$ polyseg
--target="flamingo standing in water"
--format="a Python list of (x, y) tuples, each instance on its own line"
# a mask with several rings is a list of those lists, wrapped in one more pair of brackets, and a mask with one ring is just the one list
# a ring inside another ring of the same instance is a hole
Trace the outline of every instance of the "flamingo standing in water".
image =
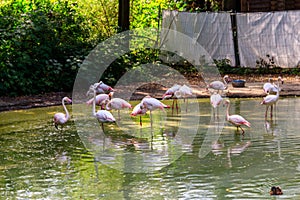
[(213, 113), (215, 117), (215, 111), (217, 108), (217, 116), (218, 114), (218, 107), (221, 103), (223, 100), (222, 96), (219, 94), (215, 92), (210, 96), (210, 102), (214, 110), (214, 113)]
[(70, 98), (66, 97), (65, 96), (62, 100), (62, 105), (66, 114), (62, 113), (57, 113), (54, 115), (54, 119), (53, 120), (55, 128), (58, 129), (58, 125), (63, 125), (69, 120), (70, 116), (68, 111), (65, 105), (65, 101), (69, 103), (73, 102), (72, 101)]
[(146, 109), (150, 111), (150, 116), (151, 126), (152, 128), (152, 111), (158, 109), (162, 110), (163, 112), (164, 110), (164, 108), (170, 108), (170, 106), (164, 104), (158, 100), (152, 97), (148, 96), (147, 96), (143, 98), (141, 102), (142, 106), (141, 104), (141, 109)]
[(269, 78), (269, 81), (263, 85), (263, 89), (266, 94), (275, 93), (277, 92), (279, 88), (278, 89), (279, 83), (284, 84), (284, 82), (281, 76), (279, 76), (277, 80), (277, 86), (273, 83), (271, 78)]
[[(100, 94), (96, 95), (96, 105), (102, 106), (101, 107), (101, 109), (105, 109), (103, 107), (104, 104), (105, 106), (105, 101), (110, 99), (110, 96), (107, 94)], [(92, 105), (94, 100), (94, 97), (92, 98), (85, 103), (88, 105)]]
[(114, 122), (116, 121), (114, 117), (109, 111), (105, 110), (98, 110), (96, 113), (96, 92), (94, 89), (94, 98), (92, 112), (93, 116), (97, 118), (96, 119), (101, 123), (101, 126), (104, 133), (104, 127), (103, 123)]
[(171, 98), (173, 99), (172, 106), (172, 116), (173, 114), (174, 108), (174, 104), (175, 104), (177, 112), (178, 115), (178, 106), (177, 97), (175, 96), (175, 92), (179, 90), (181, 86), (182, 85), (174, 84), (173, 86), (166, 91), (162, 97), (163, 99), (167, 99)]
[(118, 110), (118, 116), (120, 120), (120, 110), (122, 109), (129, 108), (131, 109), (132, 107), (130, 103), (125, 100), (121, 98), (113, 98), (110, 100), (105, 100), (106, 108), (106, 110), (111, 111), (109, 110), (115, 109), (113, 110)]
[(250, 122), (249, 122), (241, 116), (236, 114), (232, 115), (229, 114), (230, 105), (230, 101), (226, 99), (225, 104), (227, 106), (226, 117), (227, 121), (231, 123), (233, 125), (237, 127), (237, 132), (239, 127), (242, 131), (242, 135), (244, 135), (244, 131), (242, 127), (240, 126), (244, 125), (248, 127), (250, 127), (251, 126)]
[(222, 91), (227, 89), (228, 87), (227, 85), (231, 80), (228, 75), (225, 75), (223, 78), (223, 82), (219, 81), (214, 81), (208, 84), (207, 86), (207, 90), (210, 89), (218, 90), (217, 91), (218, 93), (221, 89)]
[(270, 115), (271, 119), (273, 115), (273, 105), (276, 104), (277, 100), (278, 102), (279, 97), (279, 93), (280, 89), (278, 84), (277, 88), (278, 86), (278, 89), (276, 93), (276, 95), (270, 94), (265, 97), (264, 98), (262, 102), (261, 101), (261, 105), (266, 105), (265, 118), (267, 118), (267, 116), (268, 108), (271, 107)]
[(141, 116), (145, 114), (146, 114), (147, 110), (147, 109), (143, 107), (142, 103), (140, 101), (140, 103), (136, 105), (133, 109), (133, 110), (130, 115), (132, 116), (136, 116), (139, 115), (140, 117), (140, 126), (142, 126), (142, 121)]
[(86, 95), (88, 96), (91, 92), (92, 94), (95, 89), (96, 93), (97, 94), (104, 94), (109, 93), (114, 91), (112, 87), (106, 84), (101, 81), (96, 83), (95, 83), (91, 85)]
[(175, 95), (177, 99), (179, 98), (183, 98), (184, 100), (185, 103), (186, 101), (186, 113), (187, 111), (188, 103), (188, 99), (186, 99), (190, 96), (192, 96), (192, 89), (189, 87), (185, 85), (184, 85), (180, 87), (179, 90), (176, 91), (174, 95)]

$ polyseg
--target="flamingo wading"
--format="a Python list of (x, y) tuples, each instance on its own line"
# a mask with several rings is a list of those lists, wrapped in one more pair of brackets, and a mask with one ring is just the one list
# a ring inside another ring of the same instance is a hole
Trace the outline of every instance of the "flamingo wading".
[(150, 111), (150, 116), (151, 128), (152, 126), (152, 111), (158, 109), (162, 110), (163, 112), (164, 110), (164, 108), (170, 108), (170, 106), (164, 104), (158, 100), (152, 97), (148, 96), (147, 96), (142, 99), (141, 104), (142, 104), (141, 109), (146, 109)]
[(277, 95), (270, 94), (265, 97), (264, 98), (262, 102), (261, 101), (261, 105), (266, 105), (265, 118), (267, 118), (267, 116), (268, 108), (271, 107), (270, 115), (272, 119), (273, 113), (273, 105), (276, 104), (277, 100), (278, 102), (279, 97), (279, 93), (280, 89), (278, 84), (278, 88), (276, 94)]
[(54, 117), (53, 121), (54, 123), (55, 128), (58, 129), (58, 125), (63, 125), (69, 120), (70, 116), (68, 111), (65, 105), (65, 101), (69, 103), (73, 102), (72, 101), (69, 97), (64, 97), (62, 100), (62, 105), (64, 109), (65, 113), (65, 114), (60, 112), (55, 114)]
[(242, 135), (244, 135), (244, 131), (242, 127), (240, 126), (244, 125), (248, 127), (252, 126), (251, 125), (250, 122), (249, 122), (241, 116), (236, 114), (232, 115), (229, 114), (230, 105), (230, 101), (226, 99), (225, 104), (227, 107), (226, 116), (226, 120), (232, 124), (233, 125), (237, 127), (237, 132), (239, 127), (242, 131)]
[(114, 122), (116, 121), (114, 117), (109, 111), (105, 110), (98, 110), (96, 113), (96, 92), (94, 89), (93, 93), (94, 91), (94, 98), (92, 112), (93, 116), (97, 118), (96, 119), (101, 123), (101, 126), (104, 133), (104, 127), (103, 123)]

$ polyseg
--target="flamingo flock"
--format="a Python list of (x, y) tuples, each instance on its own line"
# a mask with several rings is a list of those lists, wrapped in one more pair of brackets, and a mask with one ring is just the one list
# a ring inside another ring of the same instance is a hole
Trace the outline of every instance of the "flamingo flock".
[[(146, 114), (149, 110), (150, 114), (150, 118), (151, 128), (153, 123), (152, 114), (153, 110), (160, 110), (164, 112), (166, 108), (172, 108), (172, 115), (175, 108), (178, 115), (178, 99), (182, 99), (186, 104), (186, 111), (187, 113), (188, 98), (193, 95), (193, 91), (189, 86), (176, 84), (166, 90), (166, 91), (162, 96), (162, 100), (169, 99), (173, 100), (171, 106), (165, 104), (161, 101), (148, 95), (146, 96), (133, 108), (131, 104), (122, 98), (113, 98), (114, 89), (101, 81), (100, 82), (92, 84), (89, 88), (86, 95), (94, 94), (92, 95), (94, 96), (86, 101), (86, 105), (92, 105), (92, 114), (101, 124), (103, 130), (103, 123), (112, 123), (117, 121), (110, 111), (113, 110), (117, 110), (118, 114), (118, 120), (121, 120), (120, 114), (120, 110), (125, 109), (132, 110), (129, 115), (133, 117), (138, 116), (140, 117), (140, 126), (142, 126), (142, 116)], [(220, 92), (228, 89), (228, 84), (231, 80), (229, 76), (227, 75), (223, 77), (223, 81), (214, 81), (208, 84), (206, 88), (210, 93), (210, 103), (214, 111), (214, 115), (219, 106), (223, 104), (226, 108), (226, 120), (231, 124), (237, 128), (237, 131), (241, 130), (244, 136), (245, 130), (241, 127), (244, 126), (251, 127), (251, 123), (242, 116), (238, 114), (230, 114), (230, 99), (224, 98)], [(279, 87), (284, 83), (283, 79), (279, 76), (276, 83), (271, 79), (266, 83), (262, 87), (266, 95), (261, 102), (261, 105), (266, 105), (265, 118), (267, 119), (269, 108), (271, 119), (273, 115), (273, 106), (278, 102), (281, 88)], [(62, 105), (65, 113), (60, 112), (55, 114), (53, 120), (54, 127), (58, 129), (58, 126), (62, 126), (67, 123), (70, 118), (70, 115), (66, 107), (65, 103), (72, 103), (72, 100), (68, 97), (64, 97), (62, 100)], [(96, 111), (96, 106), (100, 106), (100, 110)]]

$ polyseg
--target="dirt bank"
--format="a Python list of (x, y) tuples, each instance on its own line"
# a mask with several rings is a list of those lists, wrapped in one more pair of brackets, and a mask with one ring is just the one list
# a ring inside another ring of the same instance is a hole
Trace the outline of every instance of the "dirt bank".
[[(65, 96), (73, 97), (71, 92), (57, 92), (55, 93), (49, 93), (38, 95), (27, 96), (13, 97), (0, 97), (0, 111), (14, 110), (31, 108), (40, 107), (52, 106), (61, 104), (61, 99)], [(262, 89), (263, 84), (268, 81), (269, 76), (275, 80), (277, 76), (272, 75), (254, 76), (245, 76), (229, 75), (233, 79), (242, 79), (246, 80), (246, 85), (242, 88), (235, 88), (229, 83), (229, 91), (226, 95), (227, 97), (238, 98), (246, 98), (261, 97), (265, 96)], [(284, 81), (284, 84), (280, 93), (280, 96), (284, 97), (289, 96), (300, 96), (300, 78), (297, 76), (289, 76), (287, 77), (283, 77)], [(132, 99), (141, 99), (146, 95), (150, 95), (157, 98), (161, 98), (163, 93), (168, 89), (155, 84), (149, 84), (136, 90)], [(209, 93), (206, 91), (204, 83), (199, 82), (199, 78), (193, 76), (188, 78), (189, 81), (195, 95), (199, 98), (205, 98), (209, 97)]]

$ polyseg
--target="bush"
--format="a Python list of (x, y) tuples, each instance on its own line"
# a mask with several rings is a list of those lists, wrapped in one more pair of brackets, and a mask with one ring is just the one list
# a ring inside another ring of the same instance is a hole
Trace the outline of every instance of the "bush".
[(77, 70), (85, 55), (92, 48), (91, 43), (85, 42), (89, 37), (84, 25), (84, 18), (80, 16), (76, 10), (78, 5), (63, 1), (59, 4), (54, 4), (49, 1), (36, 1), (34, 2), (17, 0), (0, 7), (0, 13), (2, 17), (0, 19), (0, 50), (0, 83), (0, 96), (7, 95), (20, 95), (63, 90), (68, 91), (72, 89), (73, 81), (76, 75)]

